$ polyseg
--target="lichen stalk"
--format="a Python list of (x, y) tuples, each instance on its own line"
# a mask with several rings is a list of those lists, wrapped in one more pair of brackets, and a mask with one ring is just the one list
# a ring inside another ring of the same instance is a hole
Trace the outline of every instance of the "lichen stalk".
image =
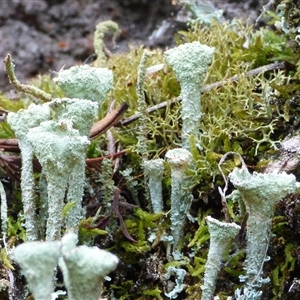
[(33, 241), (38, 240), (38, 228), (36, 219), (35, 186), (32, 162), (33, 156), (33, 151), (32, 146), (27, 137), (28, 131), (37, 126), (43, 121), (49, 119), (50, 113), (48, 105), (46, 104), (39, 106), (32, 104), (25, 110), (21, 110), (17, 113), (9, 113), (7, 117), (7, 121), (15, 132), (16, 136), (19, 140), (19, 145), (21, 152), (22, 160), (21, 183), (22, 201), (26, 232), (26, 237), (28, 241)]
[(188, 211), (190, 207), (192, 199), (193, 199), (190, 190), (188, 186), (188, 181), (185, 173), (192, 158), (191, 154), (188, 150), (180, 148), (168, 150), (165, 157), (171, 168), (172, 189), (171, 194), (171, 232), (173, 239), (173, 253), (180, 251), (179, 243), (182, 238), (183, 234), (183, 229)]
[[(48, 204), (48, 215), (46, 235), (46, 240), (51, 241), (59, 239), (61, 235), (62, 217), (62, 212), (65, 195), (68, 188), (67, 199), (75, 201), (75, 205), (72, 212), (73, 216), (69, 217), (67, 225), (73, 228), (75, 225), (75, 220), (79, 221), (82, 216), (80, 208), (83, 190), (84, 172), (83, 164), (84, 166), (85, 154), (89, 142), (86, 136), (80, 136), (78, 130), (72, 128), (70, 121), (58, 123), (54, 121), (45, 121), (40, 126), (30, 130), (28, 134), (28, 138), (33, 146), (34, 152), (42, 166), (45, 172), (47, 182)], [(78, 172), (78, 176), (82, 177), (81, 179), (75, 178), (73, 172)], [(79, 180), (78, 186), (71, 179)], [(75, 227), (78, 228), (78, 221)]]
[(207, 260), (205, 267), (204, 282), (201, 288), (202, 292), (201, 300), (212, 299), (215, 289), (218, 274), (221, 269), (224, 257), (227, 251), (230, 247), (234, 238), (235, 238), (238, 233), (240, 229), (240, 226), (234, 223), (221, 222), (209, 216), (206, 219), (208, 227), (210, 236), (210, 243), (208, 255)]
[(194, 135), (197, 141), (199, 136), (200, 124), (200, 119), (202, 115), (201, 106), (201, 89), (204, 80), (214, 52), (214, 48), (203, 45), (198, 42), (194, 42), (192, 43), (187, 43), (173, 49), (171, 49), (165, 52), (165, 57), (166, 61), (173, 69), (181, 87), (182, 109), (182, 146), (186, 149), (190, 149), (190, 136)]
[(138, 98), (138, 111), (141, 115), (139, 119), (138, 128), (138, 137), (137, 150), (140, 155), (142, 155), (143, 159), (146, 160), (148, 155), (147, 146), (147, 129), (148, 117), (146, 99), (145, 101), (144, 85), (146, 73), (146, 65), (149, 58), (152, 54), (148, 51), (146, 49), (143, 53), (138, 70), (137, 83), (136, 87), (136, 91)]
[(4, 62), (5, 70), (8, 76), (10, 82), (17, 91), (25, 93), (29, 95), (31, 95), (40, 99), (47, 102), (51, 101), (52, 97), (51, 95), (31, 85), (29, 85), (21, 84), (17, 78), (16, 78), (14, 70), (14, 65), (10, 54), (7, 54), (6, 59), (5, 57)]
[(144, 172), (147, 178), (148, 190), (149, 188), (150, 195), (150, 199), (152, 204), (152, 208), (154, 213), (159, 213), (163, 211), (163, 205), (162, 186), (162, 182), (164, 170), (164, 166), (163, 159), (155, 159), (151, 160), (148, 160), (143, 162)]
[(286, 173), (276, 174), (272, 173), (266, 174), (259, 174), (255, 172), (251, 175), (246, 167), (240, 169), (236, 168), (229, 175), (230, 180), (240, 193), (242, 197), (249, 215), (247, 223), (247, 236), (246, 234), (247, 244), (246, 252), (247, 256), (245, 265), (246, 271), (246, 277), (241, 276), (241, 280), (246, 281), (246, 286), (249, 290), (259, 287), (263, 281), (262, 276), (262, 267), (265, 260), (270, 238), (272, 219), (276, 205), (281, 199), (296, 191), (297, 187), (295, 176), (291, 174), (287, 175)]
[(2, 183), (0, 180), (0, 191), (1, 209), (0, 213), (1, 223), (1, 228), (3, 237), (7, 236), (8, 227), (8, 223), (7, 206), (7, 199), (3, 184)]
[(107, 59), (105, 51), (105, 46), (104, 41), (103, 41), (105, 36), (108, 32), (112, 31), (114, 35), (114, 38), (117, 37), (120, 31), (119, 30), (118, 24), (110, 20), (106, 20), (108, 21), (101, 22), (97, 24), (96, 29), (94, 33), (94, 47), (95, 53), (97, 57), (93, 64), (93, 66), (97, 67), (101, 67), (105, 66)]

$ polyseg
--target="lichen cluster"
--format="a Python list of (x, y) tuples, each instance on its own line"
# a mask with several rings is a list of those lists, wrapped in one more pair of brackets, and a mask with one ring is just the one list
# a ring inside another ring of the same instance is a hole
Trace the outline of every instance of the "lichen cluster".
[[(189, 219), (178, 215), (178, 220), (184, 219), (185, 227), (178, 229), (183, 231), (182, 237), (176, 237), (176, 243), (180, 244), (181, 256), (179, 260), (172, 260), (169, 235), (175, 230), (171, 220), (177, 217), (172, 211), (172, 166), (162, 162), (167, 152), (182, 145), (181, 93), (180, 80), (169, 65), (155, 72), (145, 72), (140, 92), (135, 91), (139, 78), (138, 72), (144, 52), (143, 48), (133, 49), (127, 53), (110, 56), (105, 63), (108, 68), (113, 70), (114, 80), (111, 96), (119, 105), (125, 101), (130, 106), (123, 120), (143, 111), (142, 126), (136, 121), (113, 129), (113, 138), (126, 153), (117, 164), (117, 171), (113, 173), (113, 167), (108, 168), (112, 173), (101, 177), (97, 168), (87, 170), (87, 187), (83, 201), (88, 213), (79, 228), (79, 240), (99, 245), (103, 248), (111, 248), (121, 261), (110, 283), (105, 283), (104, 295), (111, 299), (160, 299), (180, 297), (184, 299), (200, 299), (208, 248), (209, 231), (204, 219), (211, 214), (217, 219), (222, 217), (220, 196), (216, 188), (224, 183), (218, 169), (218, 162), (224, 153), (234, 151), (243, 156), (249, 168), (258, 171), (267, 163), (280, 147), (280, 141), (298, 126), (299, 97), (296, 88), (299, 84), (297, 60), (297, 52), (285, 46), (288, 38), (285, 34), (264, 28), (257, 30), (238, 21), (227, 23), (213, 23), (209, 26), (194, 23), (188, 31), (176, 33), (177, 45), (198, 42), (214, 49), (213, 59), (207, 73), (203, 77), (204, 83), (201, 90), (201, 112), (198, 119), (200, 131), (188, 141), (192, 164), (184, 174), (188, 184), (187, 189), (195, 201), (188, 203)], [(271, 238), (270, 251), (271, 261), (266, 275), (270, 277), (273, 285), (265, 288), (263, 299), (286, 299), (280, 296), (295, 281), (292, 291), (298, 287), (294, 277), (298, 244), (287, 236), (293, 228), (288, 224), (290, 216), (285, 216), (281, 209), (281, 215), (275, 217), (273, 232), (277, 236)], [(244, 259), (243, 251), (237, 250), (227, 264), (216, 285), (215, 294), (224, 299), (233, 294), (239, 285), (239, 275), (243, 274), (242, 263)], [(152, 209), (151, 200), (155, 196), (147, 191), (150, 181), (144, 180), (144, 172), (150, 178), (150, 170), (144, 171), (154, 158), (159, 160), (160, 166), (158, 177), (163, 176), (159, 188), (163, 203), (158, 198), (158, 206)], [(106, 135), (102, 135), (88, 147), (88, 158), (108, 154)], [(13, 246), (17, 237), (25, 233), (15, 230), (21, 223), (14, 218), (19, 212), (12, 207), (8, 221), (8, 239)], [(48, 78), (43, 77), (33, 83), (39, 87), (43, 86), (55, 97), (63, 95)], [(145, 67), (165, 63), (164, 51), (155, 49), (147, 59)], [(0, 102), (3, 108), (12, 111), (27, 107), (32, 99), (16, 102), (16, 107), (12, 108), (11, 103), (1, 95)], [(233, 221), (242, 224), (242, 216), (235, 216), (238, 209), (237, 201), (230, 200), (228, 210)], [(139, 98), (141, 94), (148, 108), (162, 103), (162, 108), (149, 112), (139, 110)], [(6, 122), (0, 122), (1, 139), (14, 136)], [(113, 203), (112, 182), (122, 193), (116, 208)], [(222, 166), (226, 175), (240, 162), (229, 160)], [(110, 103), (104, 101), (98, 118), (103, 118)], [(89, 231), (104, 229), (108, 230), (105, 237), (99, 234), (89, 235)], [(289, 68), (277, 63), (278, 59), (290, 62)], [(105, 185), (104, 178), (108, 178), (109, 190)], [(295, 252), (294, 256), (290, 254), (292, 248)], [(107, 203), (112, 203), (110, 211)], [(292, 236), (297, 236), (295, 228)], [(102, 203), (106, 204), (101, 212)], [(285, 209), (291, 214), (296, 212)], [(272, 67), (263, 67), (272, 63)]]

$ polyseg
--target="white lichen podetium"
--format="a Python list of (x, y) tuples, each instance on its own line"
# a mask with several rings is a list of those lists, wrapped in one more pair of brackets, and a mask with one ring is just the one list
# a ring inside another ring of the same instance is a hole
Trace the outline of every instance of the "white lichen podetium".
[(51, 120), (42, 123), (37, 127), (31, 129), (28, 134), (28, 138), (32, 145), (35, 154), (43, 168), (46, 177), (48, 198), (48, 214), (46, 234), (46, 240), (49, 241), (60, 239), (61, 235), (62, 217), (62, 212), (64, 205), (65, 196), (67, 191), (67, 201), (75, 204), (68, 212), (66, 225), (68, 231), (73, 231), (77, 232), (79, 222), (82, 217), (81, 198), (82, 200), (85, 174), (85, 155), (89, 141), (86, 136), (81, 136), (78, 130), (74, 129), (71, 121), (66, 120), (59, 123)]
[(165, 58), (167, 63), (172, 67), (181, 86), (182, 110), (182, 146), (186, 149), (190, 149), (189, 141), (192, 134), (197, 141), (199, 135), (200, 127), (200, 119), (203, 113), (201, 111), (201, 87), (206, 76), (208, 67), (211, 64), (214, 48), (202, 44), (198, 42), (191, 43), (187, 43), (173, 49), (171, 49), (165, 52)]
[(228, 250), (231, 246), (234, 239), (242, 227), (234, 223), (221, 222), (209, 216), (206, 219), (208, 227), (210, 236), (210, 243), (208, 255), (207, 260), (205, 267), (204, 283), (201, 288), (202, 292), (201, 300), (212, 299), (216, 284), (218, 274), (221, 269), (225, 255)]
[(172, 189), (171, 194), (171, 234), (173, 238), (173, 257), (180, 257), (179, 253), (180, 251), (180, 242), (183, 236), (183, 229), (188, 212), (193, 198), (191, 194), (190, 187), (187, 185), (190, 183), (186, 175), (186, 171), (192, 159), (192, 155), (187, 149), (180, 148), (170, 150), (166, 153), (165, 157), (171, 168)]
[(163, 205), (162, 186), (162, 182), (164, 170), (164, 163), (163, 159), (155, 159), (151, 160), (146, 160), (143, 162), (144, 172), (147, 178), (147, 184), (149, 189), (150, 195), (150, 199), (152, 204), (152, 208), (154, 213), (161, 213), (163, 210)]
[(30, 129), (36, 127), (42, 122), (50, 119), (50, 112), (49, 105), (45, 104), (40, 106), (32, 104), (26, 109), (21, 109), (16, 113), (10, 112), (7, 117), (7, 122), (15, 132), (21, 152), (22, 161), (21, 182), (21, 190), (22, 194), (23, 210), (26, 232), (26, 237), (28, 241), (34, 241), (39, 239), (38, 232), (38, 228), (36, 218), (35, 187), (32, 163), (33, 155), (33, 149), (28, 139), (27, 135)]
[(279, 174), (271, 173), (259, 174), (255, 172), (251, 175), (246, 167), (236, 168), (229, 174), (229, 178), (242, 197), (249, 215), (247, 223), (247, 233), (246, 238), (247, 242), (246, 253), (246, 261), (245, 266), (246, 272), (245, 276), (240, 276), (241, 282), (247, 283), (244, 287), (242, 296), (240, 290), (235, 291), (237, 299), (260, 299), (261, 291), (258, 290), (261, 285), (267, 281), (262, 278), (262, 273), (263, 265), (267, 258), (267, 251), (270, 240), (271, 227), (276, 205), (279, 201), (288, 195), (296, 192), (299, 186), (294, 175), (283, 173)]

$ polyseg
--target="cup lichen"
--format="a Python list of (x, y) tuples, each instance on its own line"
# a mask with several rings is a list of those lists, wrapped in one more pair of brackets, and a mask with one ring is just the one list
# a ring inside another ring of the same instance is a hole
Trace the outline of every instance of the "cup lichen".
[(208, 226), (210, 237), (210, 243), (208, 255), (207, 260), (205, 267), (204, 282), (201, 288), (202, 292), (201, 300), (211, 299), (215, 290), (217, 278), (217, 276), (221, 268), (223, 261), (225, 255), (239, 231), (240, 231), (241, 227), (234, 223), (221, 222), (209, 216), (205, 218)]
[(246, 271), (246, 275), (240, 277), (241, 281), (246, 282), (244, 290), (246, 297), (251, 294), (259, 295), (260, 291), (255, 291), (266, 281), (262, 277), (262, 268), (264, 263), (267, 258), (267, 251), (270, 240), (272, 221), (276, 205), (279, 201), (288, 195), (296, 192), (298, 184), (294, 175), (284, 173), (278, 174), (272, 173), (260, 174), (255, 172), (251, 175), (247, 168), (244, 167), (240, 169), (236, 168), (228, 175), (230, 180), (241, 195), (245, 204), (248, 215), (246, 240), (247, 238), (246, 256), (247, 254), (245, 267)]
[(173, 254), (179, 250), (179, 245), (183, 235), (183, 229), (188, 211), (190, 207), (193, 198), (187, 185), (188, 181), (185, 173), (192, 158), (191, 154), (188, 150), (181, 148), (171, 149), (166, 153), (165, 158), (170, 165), (171, 169), (172, 188), (171, 193), (171, 234), (173, 238)]
[(181, 87), (182, 107), (182, 130), (181, 134), (182, 140), (182, 146), (186, 149), (190, 149), (190, 136), (193, 135), (196, 139), (199, 137), (200, 125), (200, 119), (203, 114), (201, 107), (201, 88), (207, 73), (208, 68), (212, 61), (212, 57), (215, 49), (205, 45), (203, 45), (199, 42), (195, 42), (191, 43), (186, 43), (177, 47), (178, 48), (171, 49), (165, 52), (165, 58), (167, 62), (173, 69)]

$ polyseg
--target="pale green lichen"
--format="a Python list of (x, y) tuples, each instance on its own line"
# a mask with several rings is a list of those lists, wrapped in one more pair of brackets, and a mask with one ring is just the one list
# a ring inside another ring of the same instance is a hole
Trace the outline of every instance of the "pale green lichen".
[(69, 98), (75, 98), (86, 99), (98, 102), (100, 107), (106, 97), (108, 92), (112, 89), (113, 83), (113, 75), (112, 71), (106, 68), (101, 68), (91, 67), (87, 65), (80, 66), (74, 66), (69, 69), (59, 71), (56, 78), (54, 80), (59, 86), (63, 91), (65, 95)]
[(138, 75), (137, 80), (136, 91), (138, 98), (138, 112), (141, 115), (138, 121), (138, 134), (137, 139), (138, 137), (137, 149), (138, 153), (142, 156), (144, 160), (147, 159), (148, 154), (147, 143), (147, 126), (148, 120), (147, 107), (144, 88), (146, 72), (146, 65), (149, 58), (152, 54), (147, 50), (143, 52), (143, 53), (138, 70)]
[(33, 166), (32, 168), (33, 151), (32, 146), (28, 140), (27, 136), (29, 129), (38, 126), (41, 122), (50, 119), (50, 112), (48, 104), (39, 106), (32, 104), (25, 110), (23, 109), (16, 113), (9, 113), (7, 117), (7, 121), (15, 132), (16, 136), (19, 140), (19, 146), (21, 151), (22, 161), (21, 186), (23, 207), (27, 240), (30, 241), (38, 240), (38, 228), (36, 220), (36, 210)]
[(185, 173), (192, 158), (191, 154), (188, 150), (180, 148), (170, 150), (166, 153), (165, 158), (170, 165), (171, 169), (172, 188), (171, 195), (171, 234), (173, 238), (173, 257), (178, 256), (177, 253), (180, 249), (180, 245), (179, 245), (183, 235), (183, 229), (186, 219), (193, 197), (189, 188), (187, 178)]
[(104, 49), (105, 49), (104, 41), (105, 34), (109, 33), (111, 31), (113, 32), (114, 38), (117, 37), (120, 31), (119, 30), (118, 24), (110, 20), (106, 20), (108, 21), (101, 22), (97, 24), (96, 29), (94, 33), (94, 47), (95, 53), (97, 57), (94, 63), (93, 62), (93, 66), (97, 67), (101, 67), (105, 66), (107, 59)]
[(7, 236), (8, 224), (7, 225), (8, 220), (7, 209), (7, 200), (5, 191), (2, 183), (0, 180), (0, 194), (1, 208), (0, 212), (1, 224), (1, 229), (3, 237), (4, 238)]
[(102, 283), (106, 275), (117, 268), (118, 258), (113, 254), (95, 247), (80, 246), (76, 247), (78, 239), (77, 235), (73, 233), (69, 233), (64, 236), (61, 241), (45, 242), (27, 242), (17, 246), (13, 253), (14, 260), (19, 264), (27, 280), (29, 288), (36, 300), (53, 299), (54, 291), (54, 271), (58, 263), (63, 273), (64, 280), (68, 293), (68, 299), (77, 300), (81, 299), (92, 300), (98, 300), (101, 294), (102, 288)]
[(34, 299), (38, 300), (47, 299), (52, 299), (51, 295), (54, 290), (53, 278), (54, 274), (54, 270), (57, 265), (58, 260), (60, 255), (60, 242), (57, 241), (53, 242), (39, 242), (28, 242), (21, 244), (14, 249), (13, 256), (15, 261), (20, 265), (21, 269), (27, 280), (29, 288), (33, 294)]
[(193, 135), (197, 140), (199, 136), (200, 126), (200, 119), (203, 114), (201, 107), (201, 88), (207, 73), (208, 68), (212, 61), (212, 57), (215, 49), (197, 42), (192, 43), (187, 43), (165, 52), (165, 58), (167, 62), (173, 69), (181, 87), (182, 107), (182, 131), (181, 135), (182, 139), (182, 144), (185, 149), (190, 149), (190, 136)]
[(67, 223), (67, 229), (69, 230), (78, 228), (79, 221), (82, 217), (81, 201), (83, 192), (85, 168), (85, 155), (89, 141), (86, 136), (80, 136), (78, 130), (73, 129), (69, 121), (58, 123), (54, 121), (45, 121), (39, 126), (34, 128), (29, 131), (28, 138), (33, 148), (34, 152), (42, 166), (44, 170), (47, 182), (48, 204), (48, 217), (46, 235), (46, 240), (49, 241), (59, 239), (61, 235), (62, 217), (62, 211), (67, 190), (67, 202), (75, 201), (76, 205), (68, 212)]
[(256, 290), (268, 280), (262, 279), (262, 268), (266, 258), (267, 251), (270, 240), (271, 226), (276, 204), (283, 198), (297, 190), (297, 184), (295, 176), (291, 174), (287, 175), (286, 173), (276, 174), (272, 173), (268, 174), (259, 174), (255, 172), (251, 175), (246, 167), (240, 169), (236, 168), (229, 175), (230, 180), (240, 193), (242, 197), (249, 215), (247, 223), (247, 234), (246, 263), (245, 267), (246, 271), (246, 275), (240, 277), (241, 281), (247, 281), (244, 290), (244, 296), (247, 297), (252, 293), (257, 300), (261, 292)]
[(241, 228), (238, 224), (232, 223), (221, 222), (209, 216), (205, 218), (208, 226), (210, 237), (210, 243), (208, 255), (207, 260), (205, 267), (204, 284), (203, 282), (201, 300), (211, 299), (215, 290), (217, 278), (218, 274), (221, 269), (226, 252), (230, 247), (234, 239), (240, 230)]
[(164, 278), (168, 280), (171, 276), (175, 276), (176, 277), (175, 281), (176, 285), (173, 289), (173, 290), (167, 293), (164, 295), (170, 299), (176, 299), (178, 298), (178, 294), (183, 291), (186, 286), (186, 284), (184, 284), (184, 279), (187, 273), (187, 271), (181, 268), (177, 268), (172, 266), (170, 266), (167, 268), (167, 272), (164, 276)]
[(112, 202), (112, 200), (114, 196), (114, 192), (116, 188), (115, 185), (113, 178), (113, 164), (112, 160), (108, 158), (104, 158), (101, 164), (101, 172), (99, 175), (99, 179), (96, 181), (101, 184), (102, 194), (102, 205), (101, 214), (106, 215), (107, 213), (108, 215), (111, 210)]
[(92, 102), (91, 100), (77, 99), (75, 98), (71, 99), (65, 98), (60, 99), (56, 99), (52, 100), (49, 104), (51, 111), (51, 115), (52, 119), (59, 122), (65, 120), (71, 120), (73, 128), (78, 130), (81, 135), (89, 136), (90, 130), (94, 122), (97, 115), (98, 109), (98, 103)]
[(218, 10), (214, 7), (212, 3), (200, 0), (179, 0), (179, 3), (183, 4), (192, 14), (192, 18), (191, 22), (199, 22), (200, 24), (211, 25), (213, 21), (220, 21), (222, 20), (223, 10)]
[(62, 258), (59, 264), (63, 272), (64, 280), (68, 293), (69, 299), (80, 300), (78, 299), (94, 300), (98, 300), (101, 294), (102, 288), (102, 283), (108, 273), (116, 269), (119, 259), (113, 254), (95, 247), (80, 246), (76, 247), (77, 239), (76, 235), (71, 233), (63, 237), (61, 250), (62, 254)]
[(162, 186), (162, 182), (164, 170), (164, 164), (163, 159), (154, 159), (152, 160), (145, 160), (143, 163), (144, 172), (147, 178), (147, 183), (150, 195), (150, 199), (152, 204), (152, 208), (154, 213), (159, 213), (163, 211), (163, 205)]

